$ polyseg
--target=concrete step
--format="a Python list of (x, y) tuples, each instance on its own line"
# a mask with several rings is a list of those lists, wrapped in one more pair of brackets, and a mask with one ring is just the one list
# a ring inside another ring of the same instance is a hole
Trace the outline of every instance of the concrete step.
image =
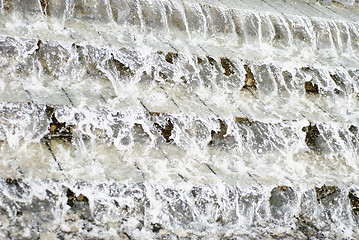
[(144, 109), (140, 111), (113, 111), (102, 109), (79, 108), (68, 106), (53, 106), (9, 103), (2, 105), (0, 122), (1, 156), (3, 163), (1, 170), (1, 177), (17, 177), (33, 179), (45, 179), (114, 180), (119, 181), (130, 179), (137, 181), (209, 183), (221, 181), (235, 185), (280, 185), (303, 186), (317, 184), (338, 184), (347, 185), (354, 184), (357, 180), (358, 165), (356, 161), (358, 145), (358, 126), (335, 123), (312, 124), (305, 121), (287, 121), (267, 123), (248, 119), (244, 117), (222, 118), (215, 116), (213, 118), (193, 115), (150, 112)]
[(307, 120), (313, 123), (336, 122), (356, 125), (358, 100), (357, 101), (359, 71), (355, 68), (309, 65), (290, 68), (265, 62), (252, 62), (237, 58), (218, 57), (159, 51), (143, 53), (139, 50), (135, 51), (128, 47), (119, 49), (86, 45), (69, 44), (55, 41), (30, 40), (8, 37), (1, 40), (1, 64), (0, 76), (2, 80), (0, 87), (0, 102), (32, 103), (48, 105), (87, 106), (94, 108), (111, 108), (115, 110), (134, 109), (142, 111), (144, 105), (149, 112), (184, 113), (207, 117), (243, 117), (264, 122), (272, 122), (286, 120)]
[[(38, 1), (34, 0), (34, 3), (13, 2), (14, 12), (5, 11), (1, 18), (0, 31), (11, 36), (17, 35), (46, 40), (65, 39), (70, 42), (89, 42), (118, 47), (125, 43), (131, 43), (135, 47), (141, 47), (145, 45), (158, 50), (181, 52), (190, 51), (196, 55), (224, 56), (231, 58), (235, 55), (247, 60), (266, 60), (271, 59), (271, 61), (307, 64), (314, 60), (323, 65), (334, 64), (354, 67), (359, 55), (358, 37), (359, 35), (357, 15), (359, 11), (357, 7), (345, 5), (346, 6), (311, 4), (302, 1), (294, 2), (273, 1), (269, 4), (264, 1), (259, 0), (252, 4), (240, 1), (235, 4), (229, 1), (211, 3), (188, 1), (173, 3), (169, 1), (155, 1), (150, 4), (146, 1), (112, 1), (104, 7), (104, 2), (98, 3), (74, 1), (67, 6), (56, 1), (48, 1), (47, 10), (50, 16), (44, 15)], [(52, 16), (51, 12), (60, 14)]]
[[(358, 190), (356, 186), (347, 187), (333, 186), (319, 186), (308, 188), (298, 188), (286, 186), (251, 187), (231, 186), (224, 184), (207, 185), (197, 184), (190, 187), (183, 185), (142, 183), (98, 181), (74, 181), (32, 180), (8, 178), (0, 180), (1, 191), (0, 195), (2, 203), (0, 237), (13, 239), (30, 238), (54, 239), (59, 238), (135, 239), (178, 238), (198, 238), (210, 235), (217, 239), (227, 237), (253, 239), (260, 237), (268, 239), (303, 239), (309, 237), (314, 238), (345, 239), (349, 236), (345, 231), (335, 232), (329, 230), (337, 226), (331, 219), (357, 227), (358, 223)], [(34, 218), (37, 218), (38, 225), (33, 225)], [(255, 230), (248, 233), (247, 226)], [(357, 233), (352, 233), (350, 237), (358, 237)], [(284, 227), (290, 225), (290, 230)]]

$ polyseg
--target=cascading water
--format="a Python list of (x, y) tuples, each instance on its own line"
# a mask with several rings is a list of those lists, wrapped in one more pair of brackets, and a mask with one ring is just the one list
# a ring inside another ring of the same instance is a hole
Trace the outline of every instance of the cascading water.
[(358, 111), (359, 75), (359, 4), (355, 1), (299, 1), (225, 0), (207, 1), (185, 0), (26, 0), (0, 0), (0, 239), (259, 239), (359, 239), (359, 157), (359, 115)]

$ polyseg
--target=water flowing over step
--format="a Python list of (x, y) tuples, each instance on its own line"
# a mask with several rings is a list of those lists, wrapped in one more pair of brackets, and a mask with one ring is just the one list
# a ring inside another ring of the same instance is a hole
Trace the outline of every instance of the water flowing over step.
[(240, 56), (250, 60), (268, 60), (291, 65), (303, 64), (308, 65), (314, 62), (318, 64), (356, 67), (358, 52), (359, 33), (357, 16), (359, 12), (358, 7), (353, 6), (319, 5), (302, 2), (291, 2), (275, 1), (270, 4), (259, 0), (252, 3), (237, 0), (235, 4), (226, 1), (211, 3), (191, 1), (126, 1), (122, 0), (97, 3), (98, 2), (68, 1), (66, 5), (59, 1), (43, 1), (33, 0), (26, 3), (8, 0), (4, 2), (2, 20), (0, 26), (3, 32), (13, 36), (25, 36), (45, 40), (55, 39), (70, 42), (89, 42), (117, 47), (126, 44), (148, 51), (148, 46), (158, 50), (181, 52), (189, 52), (220, 57)]
[(216, 239), (301, 239), (314, 238), (345, 239), (358, 238), (359, 193), (358, 188), (359, 100), (359, 7), (357, 1), (218, 0), (214, 1), (178, 0), (65, 0), (0, 0), (0, 238), (19, 239), (39, 238), (44, 239), (187, 239), (212, 237)]
[[(6, 190), (2, 193), (2, 204), (1, 213), (2, 225), (12, 229), (6, 237), (11, 239), (32, 238), (37, 234), (45, 239), (64, 238), (107, 238), (112, 235), (122, 239), (149, 239), (178, 238), (182, 239), (205, 238), (210, 235), (223, 239), (256, 239), (261, 236), (267, 239), (304, 239), (308, 238), (319, 239), (347, 239), (345, 232), (333, 232), (332, 228), (338, 228), (337, 223), (352, 225), (354, 221), (358, 221), (358, 189), (329, 186), (310, 188), (296, 188), (285, 186), (279, 186), (274, 188), (262, 187), (238, 187), (221, 184), (204, 185), (170, 184), (121, 182), (121, 183), (109, 181), (103, 182), (34, 180), (29, 181), (8, 178), (0, 181), (1, 188)], [(35, 218), (38, 225), (32, 225)], [(357, 238), (358, 234), (353, 234), (352, 238)], [(24, 227), (27, 231), (23, 232)]]
[(276, 185), (287, 184), (293, 186), (307, 186), (329, 184), (351, 185), (358, 181), (356, 162), (348, 158), (357, 155), (358, 133), (356, 126), (328, 123), (307, 126), (297, 122), (264, 123), (250, 120), (246, 118), (224, 119), (164, 114), (149, 112), (113, 112), (63, 107), (36, 106), (27, 104), (5, 104), (2, 108), (7, 115), (2, 115), (2, 127), (0, 131), (2, 138), (2, 163), (1, 177), (20, 178), (102, 180), (111, 179), (120, 181), (129, 178), (144, 181), (148, 180), (201, 183), (223, 181), (233, 185)]

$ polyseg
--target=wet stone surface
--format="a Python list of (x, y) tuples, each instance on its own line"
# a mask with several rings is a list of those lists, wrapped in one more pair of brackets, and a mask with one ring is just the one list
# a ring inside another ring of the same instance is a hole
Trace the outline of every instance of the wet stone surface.
[(280, 186), (275, 188), (271, 191), (271, 195), (269, 200), (271, 212), (273, 217), (277, 219), (285, 219), (292, 218), (291, 214), (291, 210), (295, 208), (296, 200), (296, 196), (294, 190), (290, 187), (284, 186)]
[[(327, 186), (323, 185), (322, 187), (318, 188), (317, 187), (315, 188), (317, 199), (318, 202), (321, 203), (328, 201), (330, 201), (334, 198), (339, 194), (340, 194), (339, 191), (340, 191), (338, 187), (334, 186)], [(335, 202), (335, 199), (334, 200)]]

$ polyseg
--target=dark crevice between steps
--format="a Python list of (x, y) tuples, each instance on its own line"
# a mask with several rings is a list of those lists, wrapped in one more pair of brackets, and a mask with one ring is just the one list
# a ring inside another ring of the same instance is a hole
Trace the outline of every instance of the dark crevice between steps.
[(213, 66), (215, 66), (217, 63), (215, 59), (209, 56), (206, 56), (207, 59), (209, 63)]
[(159, 75), (162, 79), (167, 80), (168, 76), (164, 73), (160, 71), (159, 74)]
[(343, 95), (343, 94), (345, 90), (345, 84), (342, 78), (337, 74), (330, 74), (330, 76), (337, 86), (338, 87), (334, 89), (334, 93), (338, 95)]
[(55, 109), (53, 107), (47, 106), (46, 107), (46, 112), (47, 116), (50, 121), (49, 128), (48, 127), (49, 132), (44, 138), (48, 139), (55, 138), (60, 138), (66, 140), (70, 142), (72, 141), (73, 133), (73, 126), (69, 125), (65, 122), (59, 122), (54, 113)]
[(291, 191), (292, 193), (293, 189), (291, 187), (282, 185), (277, 187), (276, 187), (272, 189), (272, 192), (276, 189), (282, 192)]
[(198, 57), (197, 58), (197, 62), (198, 64), (202, 64), (204, 60), (202, 58)]
[(227, 129), (228, 127), (224, 120), (218, 119), (220, 127), (219, 131), (211, 131), (211, 142), (210, 140), (209, 145), (215, 145), (215, 144), (224, 140), (225, 140), (227, 132)]
[(248, 89), (257, 90), (257, 86), (256, 86), (257, 84), (255, 80), (254, 76), (251, 70), (248, 65), (245, 65), (243, 66), (246, 72), (245, 77), (245, 83), (242, 89)]
[(73, 213), (78, 214), (81, 219), (85, 219), (91, 221), (92, 221), (91, 211), (90, 208), (89, 204), (89, 200), (85, 195), (81, 194), (80, 193), (77, 197), (74, 192), (68, 188), (67, 187), (66, 194), (67, 200), (66, 204), (71, 207), (69, 211), (71, 213)]
[(164, 126), (160, 125), (162, 124), (154, 123), (155, 128), (159, 131), (160, 131), (161, 135), (162, 135), (166, 142), (171, 142), (174, 140), (171, 137), (173, 128), (173, 124), (172, 124), (171, 120), (168, 119), (166, 124)]
[[(320, 92), (320, 90), (317, 84), (311, 80), (310, 81), (306, 81), (304, 84), (304, 88), (306, 93), (309, 94), (319, 94)], [(312, 79), (318, 78), (320, 74), (317, 72), (319, 71), (311, 67), (307, 66), (305, 67), (301, 67), (300, 70), (301, 71), (306, 75), (309, 74), (310, 77), (312, 77)]]
[(163, 229), (162, 225), (158, 223), (151, 223), (153, 233), (154, 232), (155, 233), (159, 233), (160, 230)]
[(49, 16), (50, 14), (49, 15), (49, 10), (48, 5), (49, 7), (49, 1), (51, 0), (40, 0), (41, 8), (42, 12), (45, 16)]
[(76, 201), (80, 201), (89, 202), (88, 198), (82, 194), (80, 194), (76, 197), (75, 193), (69, 189), (68, 188), (66, 192), (67, 200), (67, 206), (68, 204), (71, 208), (72, 207), (74, 206)]
[(305, 132), (306, 132), (305, 142), (308, 147), (313, 150), (318, 149), (317, 139), (320, 135), (320, 133), (316, 125), (314, 124), (310, 124), (309, 126), (305, 127), (303, 127), (302, 131)]
[(235, 122), (241, 125), (250, 126), (255, 122), (249, 119), (250, 118), (242, 117), (235, 117)]
[(323, 200), (326, 199), (336, 193), (338, 193), (339, 189), (337, 186), (328, 186), (324, 185), (320, 188), (316, 187), (315, 186), (316, 198), (318, 202), (318, 203), (322, 203)]
[(5, 11), (10, 12), (13, 10), (12, 0), (3, 0), (4, 8)]
[[(166, 63), (167, 62), (171, 64), (173, 64), (176, 58), (177, 59), (179, 56), (179, 54), (174, 52), (167, 52), (165, 56)], [(165, 53), (162, 51), (157, 51), (157, 54), (162, 55)]]
[(233, 75), (235, 73), (234, 70), (235, 68), (233, 64), (228, 58), (223, 58), (222, 56), (221, 60), (221, 64), (225, 71), (224, 75), (225, 74), (227, 76)]
[(47, 66), (46, 61), (46, 56), (42, 48), (43, 48), (43, 42), (39, 39), (37, 42), (37, 50), (36, 48), (35, 53), (40, 64), (42, 69), (42, 72), (43, 70), (45, 74), (50, 74), (50, 73)]
[(348, 129), (351, 133), (356, 134), (358, 133), (358, 127), (357, 127), (353, 125), (351, 125)]
[[(168, 143), (173, 141), (172, 136), (172, 132), (174, 128), (174, 126), (170, 118), (167, 117), (163, 120), (165, 120), (165, 123), (162, 123), (154, 122), (154, 127), (160, 132), (162, 136), (165, 140)], [(163, 115), (163, 113), (155, 112), (149, 112), (151, 120), (156, 121), (155, 116), (159, 117)]]
[(168, 52), (165, 57), (165, 59), (168, 63), (173, 64), (175, 59), (178, 58), (178, 53), (170, 52)]
[(108, 60), (109, 65), (113, 65), (117, 72), (120, 72), (121, 75), (130, 76), (134, 75), (133, 74), (130, 68), (115, 58), (113, 54), (111, 54), (111, 59)]
[(19, 197), (23, 196), (27, 194), (30, 188), (28, 184), (27, 185), (25, 180), (24, 182), (22, 178), (6, 178), (5, 181), (6, 185), (7, 183), (7, 188), (13, 192), (14, 194), (14, 196)]
[(319, 88), (317, 84), (310, 82), (312, 81), (307, 81), (304, 86), (305, 88), (305, 92), (308, 94), (319, 94)]
[(348, 196), (354, 215), (359, 216), (359, 197), (355, 194), (354, 190), (350, 190), (348, 194)]
[(18, 185), (20, 181), (21, 183), (22, 181), (22, 179), (8, 178), (6, 178), (5, 181), (6, 183), (12, 185), (10, 184)]
[(37, 49), (34, 51), (37, 53), (41, 52), (40, 51), (40, 49), (42, 45), (42, 41), (39, 39), (37, 42)]

